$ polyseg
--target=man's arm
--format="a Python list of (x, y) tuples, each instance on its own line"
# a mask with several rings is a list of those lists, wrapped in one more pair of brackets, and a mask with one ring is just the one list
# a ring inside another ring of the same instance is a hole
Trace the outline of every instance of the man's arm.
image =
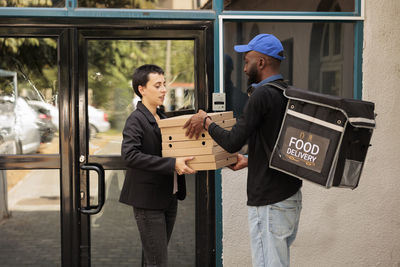
[(235, 164), (228, 166), (231, 169), (235, 171), (242, 169), (248, 166), (248, 158), (241, 154), (237, 154), (237, 160), (236, 164)]
[(208, 129), (208, 127), (212, 122), (211, 118), (207, 116), (207, 113), (200, 109), (197, 114), (193, 115), (184, 125), (183, 128), (187, 128), (186, 132), (186, 136), (190, 136), (188, 137), (191, 138), (195, 136), (197, 140), (199, 136), (202, 131)]

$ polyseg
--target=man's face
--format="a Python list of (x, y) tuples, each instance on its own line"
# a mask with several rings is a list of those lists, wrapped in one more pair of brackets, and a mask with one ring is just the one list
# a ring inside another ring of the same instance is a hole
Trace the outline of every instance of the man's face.
[(248, 85), (252, 85), (251, 84), (260, 82), (258, 73), (257, 64), (260, 58), (255, 51), (250, 51), (245, 54), (245, 60), (244, 58), (245, 63), (244, 67), (244, 71), (248, 77)]
[(164, 75), (163, 75), (156, 73), (149, 73), (148, 76), (149, 79), (145, 86), (139, 86), (140, 93), (142, 94), (142, 99), (154, 106), (158, 106), (162, 105), (167, 91), (165, 85), (165, 80)]

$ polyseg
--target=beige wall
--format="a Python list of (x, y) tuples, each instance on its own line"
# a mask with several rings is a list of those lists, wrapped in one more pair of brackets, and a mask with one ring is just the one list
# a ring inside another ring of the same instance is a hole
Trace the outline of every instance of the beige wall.
[[(400, 21), (400, 0), (385, 0), (379, 1), (367, 0), (364, 31), (363, 72), (363, 99), (376, 102), (377, 126), (371, 141), (372, 145), (369, 151), (363, 174), (358, 188), (354, 190), (332, 188), (328, 190), (309, 182), (304, 182), (303, 191), (303, 208), (298, 236), (291, 250), (291, 262), (293, 266), (400, 266), (400, 162), (398, 158), (400, 154)], [(223, 223), (223, 264), (228, 267), (237, 266), (251, 266), (250, 246), (248, 237), (246, 199), (246, 173), (243, 171), (236, 173), (224, 168), (222, 172)]]

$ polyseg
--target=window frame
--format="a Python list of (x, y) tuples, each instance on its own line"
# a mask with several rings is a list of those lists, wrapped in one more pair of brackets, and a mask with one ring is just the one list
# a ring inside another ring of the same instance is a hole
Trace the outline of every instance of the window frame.
[(218, 48), (215, 49), (218, 51), (218, 61), (215, 66), (218, 66), (218, 73), (215, 77), (220, 77), (219, 84), (216, 84), (215, 88), (219, 88), (218, 93), (224, 93), (224, 87), (223, 74), (224, 72), (223, 64), (224, 30), (224, 22), (241, 21), (264, 22), (330, 22), (354, 22), (354, 55), (353, 66), (354, 70), (353, 97), (356, 99), (361, 99), (362, 95), (362, 73), (361, 69), (362, 59), (363, 22), (365, 18), (364, 0), (356, 0), (355, 12), (302, 12), (261, 12), (225, 11), (218, 16)]
[[(224, 93), (224, 59), (223, 61), (224, 34), (223, 30), (224, 22), (237, 21), (246, 21), (269, 22), (273, 21), (282, 22), (292, 21), (290, 22), (302, 21), (319, 22), (317, 21), (330, 22), (340, 22), (347, 21), (354, 22), (354, 55), (353, 66), (354, 70), (353, 91), (353, 98), (358, 99), (362, 99), (362, 58), (363, 36), (363, 27), (365, 16), (365, 0), (355, 0), (355, 8), (354, 12), (271, 12), (265, 11), (261, 12), (257, 11), (223, 11), (223, 0), (213, 0), (213, 9), (218, 17), (214, 24), (214, 76), (217, 77), (214, 81), (214, 92)], [(216, 266), (223, 266), (222, 259), (222, 239), (223, 235), (222, 224), (222, 180), (221, 169), (215, 172), (215, 190), (216, 208), (215, 212), (216, 222)]]

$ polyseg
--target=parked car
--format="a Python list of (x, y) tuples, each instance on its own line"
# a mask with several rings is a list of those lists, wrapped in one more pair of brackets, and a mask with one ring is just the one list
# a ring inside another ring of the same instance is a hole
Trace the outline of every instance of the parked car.
[(110, 128), (110, 124), (108, 120), (108, 115), (102, 110), (89, 105), (88, 107), (89, 127), (89, 132), (90, 138), (92, 138), (96, 137), (97, 133), (101, 132), (105, 132), (109, 130)]
[(17, 97), (14, 102), (12, 97), (4, 96), (0, 96), (0, 108), (1, 112), (0, 119), (0, 130), (3, 142), (2, 147), (7, 151), (3, 154), (23, 154), (36, 153), (40, 145), (41, 139), (40, 130), (38, 124), (38, 114), (22, 97)]
[(30, 105), (37, 113), (37, 118), (36, 122), (39, 128), (39, 130), (41, 138), (41, 143), (47, 143), (51, 142), (57, 130), (56, 126), (53, 124), (52, 117), (49, 110), (39, 105), (34, 105), (30, 104)]
[(17, 151), (23, 154), (35, 153), (38, 151), (41, 141), (40, 128), (38, 124), (38, 113), (21, 97), (17, 97), (16, 101), (15, 110), (15, 117), (16, 115), (15, 124), (15, 129), (17, 136), (18, 141), (17, 146)]
[[(108, 116), (107, 113), (100, 109), (98, 109), (88, 104), (89, 131), (90, 138), (96, 137), (97, 133), (102, 132), (107, 132), (110, 128), (110, 124), (108, 120)], [(58, 107), (52, 105), (44, 101), (42, 97), (38, 93), (38, 96), (34, 99), (29, 99), (28, 102), (31, 106), (35, 106), (39, 108), (47, 110), (47, 114), (51, 115), (51, 120), (57, 131), (59, 128), (59, 114)], [(55, 100), (57, 104), (57, 97), (56, 95)]]
[(47, 117), (50, 117), (52, 123), (56, 130), (60, 129), (59, 128), (59, 112), (57, 107), (44, 101), (41, 97), (40, 100), (37, 100), (27, 99), (27, 102), (33, 107), (40, 112), (46, 114)]
[(0, 97), (0, 154), (17, 154), (17, 137), (14, 128), (14, 103), (10, 102), (4, 97)]
[[(16, 72), (4, 70), (0, 69), (0, 73), (1, 83), (4, 88), (0, 88), (0, 108), (1, 112), (0, 127), (4, 147), (6, 147), (8, 154), (21, 154), (36, 153), (40, 145), (40, 134), (39, 127), (37, 123), (38, 118), (38, 114), (22, 97), (18, 97), (17, 74)], [(7, 147), (4, 143), (7, 139)]]

